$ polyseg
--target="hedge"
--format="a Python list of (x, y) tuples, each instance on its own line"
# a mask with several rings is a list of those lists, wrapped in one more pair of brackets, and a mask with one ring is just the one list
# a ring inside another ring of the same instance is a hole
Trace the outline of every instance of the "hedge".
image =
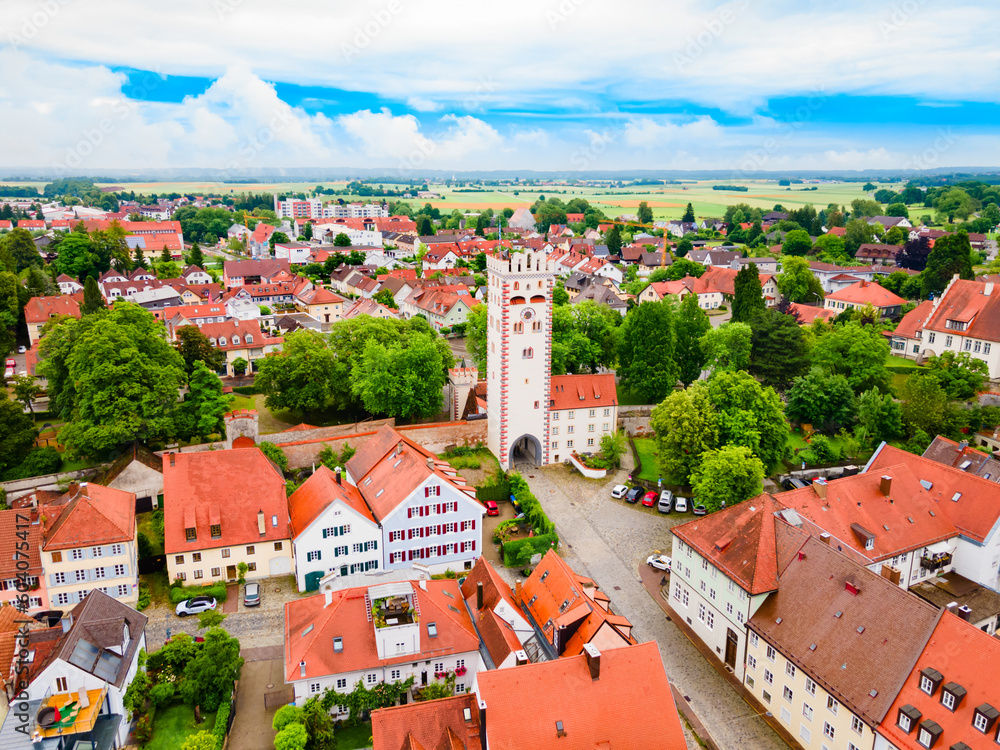
[(195, 596), (210, 596), (221, 602), (226, 601), (226, 584), (222, 582), (217, 583), (204, 586), (172, 586), (170, 589), (170, 598), (172, 603), (175, 604), (185, 601)]
[(543, 555), (550, 549), (558, 547), (559, 539), (556, 532), (540, 535), (508, 542), (503, 545), (504, 565), (510, 568), (528, 566), (531, 558), (535, 553)]
[(510, 485), (505, 476), (501, 481), (495, 484), (481, 486), (477, 486), (477, 497), (480, 501), (485, 502), (491, 500), (497, 502), (508, 500), (511, 493)]
[(243, 395), (255, 395), (263, 393), (256, 385), (250, 385), (248, 386), (235, 386), (231, 389), (235, 393)]
[(889, 372), (897, 374), (903, 374), (908, 375), (926, 371), (925, 367), (914, 364), (913, 366), (897, 365), (886, 365), (885, 369)]
[(519, 473), (513, 471), (509, 476), (510, 493), (513, 494), (526, 518), (532, 526), (536, 533), (544, 535), (554, 534), (555, 530), (554, 524), (549, 520), (536, 497), (532, 493), (527, 483)]
[(229, 717), (231, 710), (231, 705), (232, 699), (224, 702), (220, 705), (217, 713), (213, 730), (213, 734), (217, 741), (217, 747), (221, 749), (224, 745), (229, 723)]

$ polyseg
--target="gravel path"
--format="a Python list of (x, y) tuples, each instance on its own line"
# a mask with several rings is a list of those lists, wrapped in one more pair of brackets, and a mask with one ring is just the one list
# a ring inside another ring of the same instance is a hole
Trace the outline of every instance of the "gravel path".
[(610, 497), (611, 486), (625, 481), (628, 467), (605, 480), (587, 480), (562, 465), (542, 468), (521, 468), (522, 473), (554, 523), (564, 543), (561, 549), (564, 557), (575, 570), (594, 579), (611, 598), (613, 608), (630, 619), (634, 626), (633, 634), (640, 641), (655, 640), (659, 646), (668, 677), (688, 701), (695, 713), (708, 728), (713, 740), (723, 750), (787, 750), (787, 746), (704, 659), (682, 632), (667, 620), (663, 612), (642, 586), (637, 571), (651, 552), (657, 550), (669, 555), (671, 543), (670, 526), (692, 519), (690, 514), (659, 515), (655, 510), (632, 506)]

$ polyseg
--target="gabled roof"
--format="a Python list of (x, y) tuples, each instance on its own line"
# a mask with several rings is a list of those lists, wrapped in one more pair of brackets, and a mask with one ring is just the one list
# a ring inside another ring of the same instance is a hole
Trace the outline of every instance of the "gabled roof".
[(783, 509), (770, 494), (766, 493), (733, 506), (674, 527), (672, 533), (707, 559), (752, 596), (778, 589), (778, 576), (782, 568), (808, 537), (806, 533), (788, 524), (778, 515)]
[[(466, 601), (480, 636), (495, 666), (502, 664), (511, 653), (522, 648), (520, 639), (506, 620), (497, 613), (498, 607), (501, 611), (514, 613), (523, 618), (523, 614), (514, 599), (513, 591), (484, 557), (480, 557), (461, 585), (462, 596)], [(483, 586), (483, 609), (477, 607), (477, 589), (480, 582)]]
[(963, 535), (982, 543), (994, 528), (1000, 515), (1000, 500), (997, 496), (997, 488), (993, 482), (920, 456), (915, 455), (884, 443), (876, 450), (864, 472), (878, 473), (891, 466), (906, 464), (921, 483), (939, 511), (950, 520)]
[(44, 297), (34, 297), (29, 300), (24, 308), (26, 323), (43, 323), (55, 316), (67, 315), (79, 319), (81, 315), (79, 305), (73, 297), (68, 295)]
[(904, 299), (878, 284), (868, 281), (861, 280), (826, 296), (827, 300), (843, 301), (861, 305), (870, 304), (877, 308), (896, 306), (901, 306), (906, 303)]
[(82, 483), (72, 488), (58, 500), (45, 506), (43, 529), (44, 537), (43, 548), (48, 551), (132, 541), (136, 535), (135, 516), (135, 494), (90, 483)]
[(880, 723), (939, 620), (941, 611), (843, 555), (815, 537), (809, 538), (780, 574), (780, 589), (765, 600), (748, 622), (749, 627), (871, 727)]
[(324, 287), (315, 287), (312, 289), (298, 295), (299, 299), (305, 304), (309, 305), (326, 304), (341, 304), (345, 302), (344, 298), (336, 294)]
[(1000, 483), (1000, 461), (988, 454), (969, 446), (967, 442), (961, 445), (952, 440), (939, 435), (931, 443), (922, 455), (935, 462), (951, 466), (965, 473), (973, 474), (996, 483)]
[[(567, 750), (612, 750), (618, 748), (650, 750), (685, 750), (687, 746), (658, 648), (654, 641), (599, 653), (599, 678), (593, 679), (586, 654), (512, 668), (478, 673), (479, 695), (486, 706), (486, 731), (490, 750)], [(566, 736), (558, 733), (560, 725)]]
[(967, 329), (961, 332), (963, 336), (991, 341), (1000, 341), (1000, 289), (990, 284), (966, 280), (955, 280), (947, 287), (942, 296), (937, 299), (925, 327), (932, 330), (953, 333), (947, 326), (948, 320), (955, 320), (967, 323)]
[(335, 473), (324, 465), (320, 465), (317, 469), (288, 499), (291, 533), (293, 539), (297, 537), (332, 504), (339, 500), (363, 517), (374, 524), (375, 520), (358, 490), (343, 478), (338, 482)]
[(932, 300), (925, 300), (918, 305), (904, 316), (897, 325), (895, 329), (890, 335), (896, 337), (903, 337), (911, 339), (916, 338), (918, 332), (922, 331), (931, 312), (934, 304)]
[(835, 310), (822, 307), (818, 307), (792, 302), (789, 306), (792, 311), (796, 314), (801, 325), (808, 325), (818, 318), (828, 321), (834, 318), (837, 314)]
[[(371, 713), (373, 746), (379, 750), (481, 750), (484, 746), (482, 742), (478, 701), (474, 693), (415, 703), (376, 710)], [(467, 711), (469, 720), (464, 719)]]
[[(5, 579), (15, 578), (19, 571), (29, 575), (40, 576), (43, 571), (40, 555), (42, 540), (42, 528), (36, 511), (30, 511), (30, 523), (25, 530), (23, 521), (25, 514), (22, 510), (0, 510), (0, 578)], [(27, 568), (18, 567), (17, 562), (25, 561), (23, 542), (27, 542)], [(0, 607), (0, 613), (7, 609), (14, 609), (11, 607)], [(26, 538), (20, 537), (18, 533), (25, 534)], [(18, 549), (22, 550), (21, 557), (17, 553)]]
[(578, 374), (550, 376), (550, 410), (580, 409), (617, 406), (618, 400), (614, 374)]

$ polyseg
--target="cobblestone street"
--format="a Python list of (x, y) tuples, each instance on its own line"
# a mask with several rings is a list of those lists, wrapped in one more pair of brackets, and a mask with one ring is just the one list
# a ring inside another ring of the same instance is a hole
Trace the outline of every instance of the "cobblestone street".
[(691, 514), (660, 515), (655, 510), (632, 506), (610, 497), (611, 487), (627, 479), (626, 469), (605, 480), (587, 480), (562, 465), (544, 468), (519, 467), (556, 527), (563, 542), (562, 555), (575, 570), (594, 579), (611, 599), (614, 609), (630, 619), (634, 626), (634, 635), (640, 641), (655, 640), (659, 646), (668, 677), (709, 731), (711, 738), (721, 750), (784, 750), (788, 747), (708, 663), (680, 630), (670, 622), (642, 585), (637, 571), (654, 549), (670, 555), (670, 526), (693, 519)]

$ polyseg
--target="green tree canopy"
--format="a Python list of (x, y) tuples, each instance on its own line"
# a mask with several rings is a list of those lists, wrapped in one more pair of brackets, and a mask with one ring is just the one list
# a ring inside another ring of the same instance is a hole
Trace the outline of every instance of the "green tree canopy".
[(440, 351), (428, 337), (412, 336), (405, 347), (402, 343), (387, 347), (372, 339), (366, 344), (360, 366), (352, 372), (352, 389), (370, 413), (410, 418), (432, 416), (441, 412), (443, 387), (446, 379), (445, 368)]
[(671, 303), (666, 301), (644, 303), (633, 308), (627, 315), (621, 330), (618, 373), (623, 388), (640, 395), (644, 403), (659, 403), (672, 390), (678, 381), (679, 371), (676, 358), (675, 312)]
[(221, 434), (225, 431), (223, 416), (229, 411), (231, 398), (223, 394), (223, 384), (220, 378), (201, 361), (196, 361), (190, 375), (189, 390), (185, 398), (182, 411), (187, 420), (189, 434), (204, 437), (213, 434)]
[(766, 308), (758, 268), (754, 262), (744, 266), (738, 271), (734, 283), (734, 297), (732, 303), (732, 312), (731, 321), (736, 322), (748, 322), (759, 312), (763, 312)]
[(708, 451), (702, 457), (701, 464), (692, 477), (691, 482), (696, 501), (704, 505), (711, 512), (734, 505), (762, 493), (765, 473), (763, 463), (744, 446), (732, 445)]
[(929, 372), (926, 377), (934, 377), (951, 399), (973, 399), (982, 388), (989, 375), (987, 363), (983, 360), (974, 358), (967, 352), (958, 353), (946, 351), (939, 355), (931, 357), (927, 363)]
[(900, 404), (894, 400), (891, 394), (883, 394), (875, 387), (862, 393), (858, 400), (858, 423), (871, 440), (878, 442), (896, 439), (903, 435), (902, 411)]
[(842, 375), (833, 375), (821, 368), (815, 367), (807, 374), (795, 379), (787, 394), (786, 415), (797, 422), (810, 424), (828, 434), (833, 434), (840, 428), (849, 424), (853, 421), (856, 409), (855, 396), (846, 378)]
[(33, 444), (37, 435), (32, 419), (24, 413), (20, 404), (8, 399), (5, 392), (0, 397), (0, 434), (3, 438), (0, 442), (0, 476), (4, 475), (17, 466), (24, 460)]
[(650, 224), (653, 220), (653, 212), (646, 201), (641, 201), (637, 210), (637, 216), (639, 224)]
[(216, 372), (222, 368), (225, 362), (225, 356), (223, 352), (212, 346), (207, 336), (196, 326), (190, 325), (177, 329), (175, 346), (184, 362), (186, 371), (191, 374), (197, 361), (202, 361), (211, 371)]
[(256, 363), (257, 372), (255, 383), (266, 396), (265, 402), (268, 408), (276, 409), (288, 408), (300, 411), (318, 411), (332, 404), (337, 377), (347, 377), (346, 365), (340, 362), (322, 334), (309, 329), (302, 329), (286, 334), (281, 352), (272, 353)]
[(705, 332), (701, 340), (701, 346), (706, 358), (705, 367), (714, 371), (731, 370), (745, 370), (749, 367), (752, 348), (752, 329), (749, 324), (731, 322)]
[(813, 244), (810, 235), (804, 230), (799, 229), (788, 232), (783, 239), (782, 248), (782, 254), (789, 256), (805, 256), (812, 250)]
[(59, 242), (58, 255), (56, 262), (56, 267), (60, 274), (66, 274), (73, 278), (81, 279), (90, 275), (97, 276), (100, 272), (99, 259), (94, 250), (93, 244), (89, 236), (85, 233), (71, 232)]
[(926, 268), (921, 274), (922, 291), (925, 298), (931, 294), (940, 295), (956, 273), (962, 279), (970, 280), (974, 278), (971, 244), (967, 233), (963, 230), (937, 239), (927, 258)]
[(228, 700), (231, 696), (235, 680), (239, 677), (244, 660), (240, 655), (240, 642), (220, 627), (213, 627), (205, 632), (204, 641), (184, 670), (184, 678), (180, 684), (180, 692), (186, 702), (192, 705), (198, 704), (206, 711), (216, 711), (221, 703)]
[(772, 308), (757, 315), (749, 321), (752, 332), (752, 344), (749, 371), (761, 379), (764, 384), (781, 389), (786, 388), (794, 378), (806, 372), (809, 366), (809, 352), (803, 331), (795, 317), (784, 314)]
[(903, 420), (912, 434), (920, 430), (931, 435), (949, 432), (953, 420), (955, 416), (946, 392), (935, 377), (910, 376), (906, 381), (901, 390)]
[(878, 330), (852, 322), (841, 325), (837, 325), (818, 339), (813, 348), (813, 362), (832, 373), (845, 375), (856, 395), (874, 387), (884, 393), (889, 391), (889, 375), (885, 367), (886, 360), (890, 353), (890, 346)]
[(488, 312), (487, 305), (481, 304), (473, 308), (468, 314), (466, 320), (466, 347), (468, 352), (479, 372), (487, 373), (487, 332)]
[(81, 309), (81, 314), (91, 314), (105, 308), (105, 302), (96, 280), (93, 276), (87, 276), (84, 285), (84, 300)]
[(653, 410), (650, 419), (650, 425), (655, 432), (658, 451), (658, 464), (661, 475), (678, 479), (681, 483), (688, 483), (692, 474), (700, 465), (703, 453), (719, 445), (718, 415), (711, 400), (707, 384), (699, 381), (684, 390), (674, 391)]
[(798, 257), (783, 258), (782, 272), (777, 276), (777, 284), (780, 291), (789, 301), (799, 303), (822, 304), (824, 293), (821, 283), (812, 272), (807, 259)]
[(686, 207), (685, 211), (682, 217), (681, 221), (685, 223), (691, 223), (695, 222), (695, 214), (692, 203), (688, 203)]
[(31, 235), (25, 228), (14, 228), (3, 238), (2, 243), (14, 262), (18, 273), (30, 267), (43, 267), (43, 260)]
[(676, 359), (679, 369), (679, 378), (687, 387), (699, 377), (706, 364), (706, 357), (702, 344), (702, 337), (711, 330), (711, 324), (707, 314), (700, 308), (697, 295), (688, 293), (680, 303), (675, 320), (676, 344)]
[(788, 454), (788, 429), (781, 400), (772, 388), (763, 386), (747, 372), (722, 371), (713, 374), (708, 382), (710, 397), (719, 415), (720, 444), (746, 446), (758, 457), (767, 468), (773, 467)]

